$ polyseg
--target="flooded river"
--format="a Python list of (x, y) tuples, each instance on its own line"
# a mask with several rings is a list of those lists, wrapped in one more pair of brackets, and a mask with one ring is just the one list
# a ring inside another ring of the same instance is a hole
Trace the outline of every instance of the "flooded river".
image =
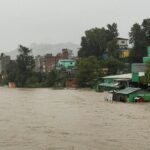
[(90, 91), (76, 90), (63, 90), (41, 89), (16, 89), (0, 88), (0, 150), (150, 150), (150, 103), (141, 104), (111, 103), (103, 101), (103, 94)]

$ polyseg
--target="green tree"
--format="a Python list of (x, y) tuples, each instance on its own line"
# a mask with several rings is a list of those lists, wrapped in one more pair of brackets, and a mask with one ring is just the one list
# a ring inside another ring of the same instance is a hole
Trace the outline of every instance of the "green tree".
[(131, 62), (141, 62), (142, 64), (142, 58), (147, 55), (147, 51), (146, 50), (148, 45), (150, 45), (150, 19), (144, 19), (141, 25), (137, 23), (136, 23), (133, 25), (129, 34), (130, 38), (130, 43), (133, 44), (133, 47), (130, 54), (130, 58)]
[(97, 57), (91, 56), (87, 58), (82, 58), (77, 61), (77, 69), (78, 69), (76, 77), (76, 81), (78, 86), (81, 87), (92, 87), (94, 85), (95, 79), (96, 79), (101, 75), (101, 71), (99, 67), (99, 63), (96, 58)]
[(59, 75), (57, 70), (52, 70), (52, 71), (48, 73), (47, 78), (47, 86), (53, 87), (54, 85), (55, 87), (59, 79)]
[(78, 52), (78, 56), (81, 57), (96, 56), (97, 58), (102, 57), (105, 51), (108, 51), (109, 53), (109, 55), (114, 56), (115, 52), (113, 51), (115, 51), (117, 47), (117, 43), (116, 38), (118, 35), (117, 24), (113, 23), (112, 25), (108, 24), (107, 27), (107, 29), (103, 28), (95, 28), (85, 31), (85, 37), (84, 35), (81, 39), (81, 47), (79, 51)]
[(33, 71), (34, 65), (34, 59), (32, 55), (31, 54), (32, 50), (28, 48), (21, 45), (20, 45), (18, 49), (19, 55), (17, 57), (17, 61), (16, 59), (17, 65), (17, 85), (23, 87), (25, 86), (27, 80), (30, 76)]
[(12, 59), (6, 67), (6, 78), (8, 79), (5, 79), (9, 82), (16, 82), (17, 76), (17, 72), (18, 70), (16, 61), (12, 61)]
[(122, 62), (117, 59), (111, 58), (101, 61), (100, 62), (100, 66), (104, 68), (108, 68), (108, 75), (112, 75), (117, 74), (118, 71), (124, 71), (126, 69), (126, 65)]

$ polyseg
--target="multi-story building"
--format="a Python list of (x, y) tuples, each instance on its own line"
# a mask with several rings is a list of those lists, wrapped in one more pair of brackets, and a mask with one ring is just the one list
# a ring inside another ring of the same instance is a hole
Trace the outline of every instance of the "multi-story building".
[(57, 60), (55, 56), (52, 56), (52, 54), (46, 54), (45, 56), (41, 56), (39, 55), (35, 57), (35, 72), (49, 72), (54, 68), (57, 61)]
[(35, 72), (41, 72), (42, 70), (41, 59), (43, 58), (39, 55), (35, 57)]
[(45, 68), (45, 72), (50, 72), (55, 66), (57, 62), (57, 58), (54, 56), (51, 55), (53, 54), (48, 54), (46, 55), (45, 55), (44, 59), (44, 63), (45, 67), (43, 68)]
[(119, 47), (119, 49), (127, 49), (128, 47), (128, 39), (122, 38), (117, 38), (117, 43)]
[(66, 59), (65, 60), (69, 59), (73, 57), (72, 52), (71, 50), (66, 49), (62, 49), (62, 52), (57, 54), (58, 55), (54, 56), (51, 54), (47, 54), (44, 56), (36, 56), (35, 59), (35, 71), (38, 72), (49, 72), (54, 68), (55, 68), (58, 61), (64, 59), (62, 60)]
[(122, 38), (117, 38), (117, 44), (119, 48), (118, 47), (119, 54), (119, 58), (125, 58), (129, 57), (129, 53), (128, 44), (128, 39)]

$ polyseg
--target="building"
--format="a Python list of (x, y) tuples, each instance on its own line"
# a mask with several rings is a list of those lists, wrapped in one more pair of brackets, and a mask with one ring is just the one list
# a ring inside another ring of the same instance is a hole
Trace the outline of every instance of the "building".
[[(128, 47), (128, 39), (124, 38), (116, 38), (117, 42), (117, 47), (119, 47), (115, 50), (118, 52), (118, 57), (121, 59), (128, 58), (130, 53), (130, 51)], [(104, 59), (108, 59), (109, 57), (109, 51), (107, 48), (106, 51), (103, 53), (102, 58)]]
[(73, 58), (73, 54), (72, 50), (66, 49), (62, 49), (62, 52), (57, 54), (56, 57), (59, 59), (72, 59)]
[(127, 49), (128, 47), (128, 39), (122, 38), (117, 38), (117, 44), (119, 47), (119, 49)]
[[(107, 76), (101, 78), (101, 84), (100, 82), (97, 86), (97, 90), (100, 91), (105, 91), (114, 90), (123, 89), (130, 86), (130, 85), (132, 81), (132, 73), (128, 73), (128, 74), (115, 75)], [(142, 77), (143, 76), (143, 72), (140, 72), (139, 75), (139, 77)]]
[(61, 69), (71, 69), (75, 67), (75, 60), (69, 59), (60, 59), (57, 64), (56, 67), (56, 69), (60, 70)]
[(117, 38), (117, 42), (119, 54), (119, 58), (128, 58), (129, 57), (129, 53), (131, 52), (129, 52), (128, 43), (128, 39), (122, 38)]
[(70, 61), (73, 56), (72, 51), (67, 49), (62, 49), (62, 52), (57, 54), (58, 55), (54, 56), (51, 54), (47, 54), (44, 56), (39, 56), (39, 55), (35, 57), (35, 71), (38, 72), (49, 72), (54, 68), (55, 68), (58, 61), (61, 60), (65, 60), (65, 65), (64, 64), (64, 63), (60, 65), (64, 66), (62, 65), (67, 66), (68, 65)]
[[(149, 76), (150, 75), (146, 73), (146, 66), (147, 64), (150, 60), (150, 47), (148, 47), (147, 52), (148, 52), (148, 56), (147, 57), (143, 57), (143, 63), (133, 63), (132, 66), (132, 76), (131, 80), (132, 82), (132, 86), (130, 87), (126, 87), (125, 89), (117, 91), (115, 95), (116, 97), (115, 99), (120, 101), (131, 102), (150, 102), (150, 93), (149, 81), (142, 80), (147, 76)], [(143, 71), (145, 72), (142, 72)]]
[(57, 57), (53, 56), (51, 55), (53, 54), (49, 54), (45, 55), (44, 59), (44, 63), (43, 68), (44, 66), (44, 72), (49, 72), (55, 67), (58, 60)]
[(35, 57), (35, 72), (42, 72), (42, 57), (39, 55)]
[(39, 55), (35, 57), (35, 72), (50, 72), (55, 66), (58, 60), (58, 58), (57, 57), (52, 55), (53, 54), (46, 54), (45, 56), (41, 56)]
[(6, 67), (10, 62), (10, 56), (7, 56), (3, 54), (1, 54), (0, 59), (0, 74), (6, 71)]

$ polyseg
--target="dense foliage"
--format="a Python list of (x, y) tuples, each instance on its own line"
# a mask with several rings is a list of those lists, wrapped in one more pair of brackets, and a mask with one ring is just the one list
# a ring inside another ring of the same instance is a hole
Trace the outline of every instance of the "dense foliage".
[(32, 71), (33, 72), (34, 67), (35, 63), (34, 65), (34, 59), (32, 55), (31, 54), (32, 50), (28, 48), (21, 45), (20, 45), (18, 49), (19, 55), (18, 54), (16, 62), (17, 64), (17, 85), (23, 87), (26, 85), (27, 81), (31, 76)]
[(85, 31), (85, 37), (84, 35), (81, 39), (81, 47), (78, 53), (79, 58), (80, 57), (83, 57), (94, 56), (98, 58), (102, 58), (105, 52), (107, 52), (109, 56), (115, 57), (116, 55), (117, 46), (117, 42), (116, 38), (118, 35), (118, 31), (116, 22), (111, 25), (109, 24), (108, 23), (107, 28), (95, 28)]
[(3, 80), (1, 76), (1, 83), (6, 84), (9, 82), (15, 82), (18, 88), (19, 87), (51, 87), (60, 86), (64, 86), (65, 79), (69, 76), (66, 74), (65, 70), (56, 70), (54, 69), (49, 72), (43, 73), (45, 72), (35, 72), (34, 69), (35, 64), (34, 59), (32, 55), (32, 50), (28, 48), (21, 45), (20, 45), (18, 49), (19, 54), (18, 55), (16, 60), (10, 61), (10, 62), (6, 67), (6, 71), (7, 72), (3, 73), (2, 72)]
[(81, 87), (89, 87), (93, 86), (93, 85), (95, 81), (100, 75), (101, 71), (100, 72), (99, 64), (96, 58), (97, 57), (91, 56), (87, 58), (83, 58), (79, 60), (78, 59), (77, 66), (78, 70), (77, 72), (76, 81), (78, 86)]
[(133, 48), (130, 55), (131, 62), (142, 62), (142, 57), (143, 57), (147, 55), (147, 51), (146, 50), (148, 45), (149, 47), (150, 43), (150, 19), (144, 19), (141, 25), (137, 23), (136, 23), (133, 25), (129, 34), (130, 38), (130, 42), (133, 46)]
[[(76, 79), (78, 87), (92, 87), (98, 79), (98, 78), (103, 76), (106, 75), (113, 75), (117, 73), (122, 71), (124, 72), (126, 67), (125, 64), (116, 59), (113, 58), (104, 60), (99, 60), (95, 57), (93, 56), (89, 56), (91, 57), (83, 58), (79, 59), (77, 63), (77, 69), (78, 67)], [(104, 71), (105, 68), (107, 68), (107, 71)]]
[[(111, 75), (119, 73), (124, 73), (129, 72), (129, 66), (123, 63), (123, 59), (118, 59), (118, 52), (117, 37), (119, 35), (116, 22), (112, 24), (108, 24), (107, 27), (97, 28), (93, 28), (89, 30), (85, 31), (85, 35), (81, 39), (81, 47), (78, 52), (79, 59), (77, 60), (75, 72), (68, 72), (64, 69), (58, 70), (54, 69), (47, 73), (41, 72), (35, 72), (34, 67), (35, 63), (32, 54), (32, 50), (28, 48), (21, 45), (19, 46), (18, 51), (19, 53), (16, 60), (10, 62), (7, 66), (6, 71), (1, 74), (1, 78), (3, 78), (4, 83), (14, 82), (20, 87), (44, 87), (65, 86), (65, 80), (71, 78), (75, 78), (76, 82), (79, 87), (92, 87), (95, 83), (98, 78), (105, 75)], [(131, 63), (136, 62), (142, 62), (142, 57), (146, 56), (147, 52), (146, 50), (148, 45), (150, 45), (150, 19), (144, 19), (141, 25), (137, 23), (133, 25), (129, 34), (130, 38), (130, 42), (133, 46), (130, 53), (130, 57)], [(147, 68), (146, 77), (146, 81), (149, 82), (150, 64), (148, 64)], [(5, 54), (0, 54), (2, 58)], [(129, 61), (124, 61), (127, 62)]]

